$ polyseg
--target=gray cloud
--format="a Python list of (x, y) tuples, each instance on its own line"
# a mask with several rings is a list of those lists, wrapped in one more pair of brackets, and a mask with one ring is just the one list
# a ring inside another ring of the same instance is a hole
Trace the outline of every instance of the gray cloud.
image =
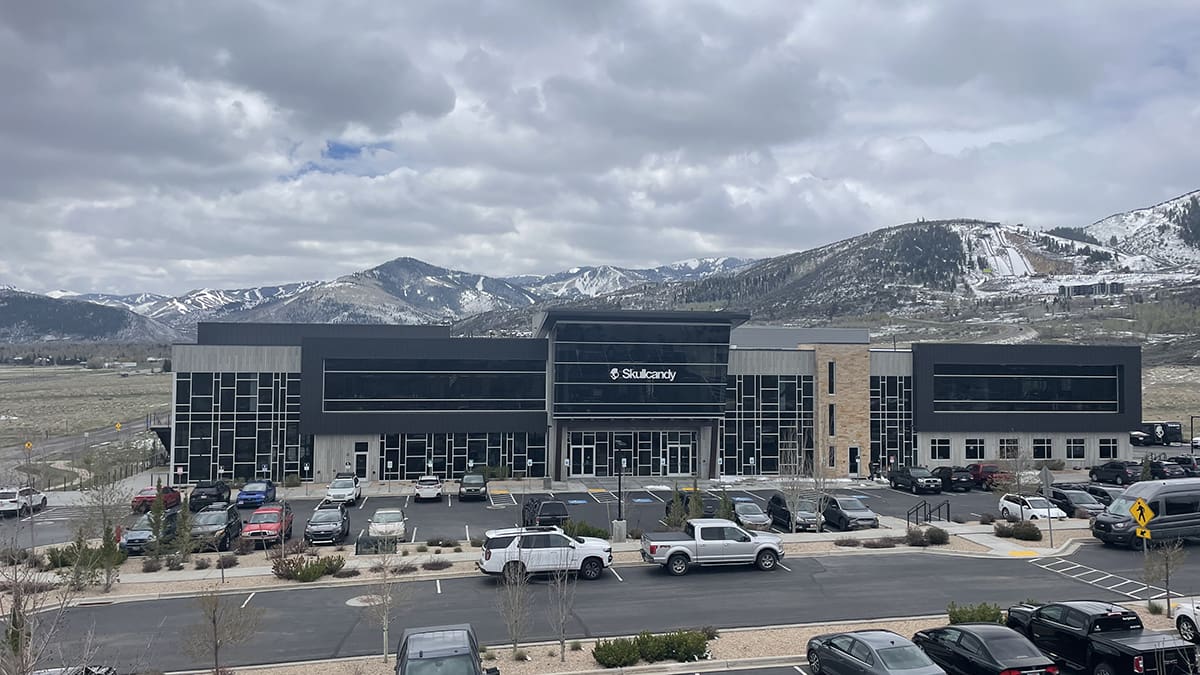
[(181, 292), (200, 286), (237, 286), (334, 277), (403, 255), (488, 274), (548, 272), (580, 264), (652, 265), (699, 255), (771, 255), (814, 246), (916, 217), (997, 217), (1037, 225), (1076, 225), (1199, 187), (1200, 163), (1187, 141), (1200, 135), (1200, 18), (1190, 0), (1160, 0), (1154, 8), (1091, 2), (936, 3), (919, 1), (573, 3), (539, 0), (527, 2), (297, 3), (282, 0), (97, 4), (83, 1), (0, 5), (0, 207), (0, 281), (32, 289)]

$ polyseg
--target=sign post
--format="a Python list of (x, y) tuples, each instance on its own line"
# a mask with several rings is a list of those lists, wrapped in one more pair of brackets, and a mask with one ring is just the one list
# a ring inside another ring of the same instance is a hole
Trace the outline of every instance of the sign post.
[[(1144, 567), (1148, 561), (1148, 552), (1151, 533), (1147, 526), (1155, 518), (1156, 514), (1150, 506), (1144, 499), (1139, 497), (1128, 510), (1138, 526), (1135, 530), (1135, 536), (1142, 540)], [(1146, 584), (1146, 597), (1151, 598), (1149, 591), (1149, 583), (1147, 579)], [(1170, 599), (1168, 596), (1165, 602), (1170, 603)]]
[[(1049, 505), (1047, 512), (1047, 516), (1051, 515), (1050, 514), (1049, 508), (1055, 508), (1053, 502), (1050, 502), (1051, 492), (1051, 485), (1053, 481), (1053, 475), (1047, 466), (1043, 465), (1040, 474), (1043, 496)], [(1053, 518), (1047, 517), (1050, 549), (1054, 547), (1053, 538)]]

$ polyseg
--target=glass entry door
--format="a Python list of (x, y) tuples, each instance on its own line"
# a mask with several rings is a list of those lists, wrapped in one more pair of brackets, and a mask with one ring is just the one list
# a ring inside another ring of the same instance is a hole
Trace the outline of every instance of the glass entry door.
[(575, 476), (594, 476), (596, 472), (595, 467), (595, 459), (596, 453), (594, 432), (573, 432), (570, 434), (571, 456), (570, 475)]

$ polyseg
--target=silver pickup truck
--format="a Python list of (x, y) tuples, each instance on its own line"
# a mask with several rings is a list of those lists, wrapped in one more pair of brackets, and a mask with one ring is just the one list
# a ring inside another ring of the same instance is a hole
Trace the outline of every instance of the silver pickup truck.
[(764, 571), (773, 570), (784, 554), (780, 537), (773, 534), (747, 531), (729, 520), (719, 519), (694, 519), (687, 522), (683, 532), (662, 532), (644, 533), (641, 542), (641, 554), (645, 562), (661, 565), (670, 573), (677, 576), (685, 574), (692, 565), (752, 564)]

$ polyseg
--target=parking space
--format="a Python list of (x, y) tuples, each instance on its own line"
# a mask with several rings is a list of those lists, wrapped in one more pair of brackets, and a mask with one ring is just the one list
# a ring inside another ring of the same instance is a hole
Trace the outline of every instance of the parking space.
[[(1098, 542), (1090, 541), (1069, 556), (1036, 559), (1030, 562), (1046, 570), (1107, 590), (1140, 599), (1166, 597), (1165, 587), (1152, 585), (1147, 589), (1144, 581), (1144, 556), (1141, 551), (1102, 545)], [(1171, 586), (1171, 596), (1200, 596), (1200, 577), (1190, 573), (1190, 559), (1197, 554), (1197, 543), (1184, 542), (1188, 557), (1180, 574), (1172, 573)]]

